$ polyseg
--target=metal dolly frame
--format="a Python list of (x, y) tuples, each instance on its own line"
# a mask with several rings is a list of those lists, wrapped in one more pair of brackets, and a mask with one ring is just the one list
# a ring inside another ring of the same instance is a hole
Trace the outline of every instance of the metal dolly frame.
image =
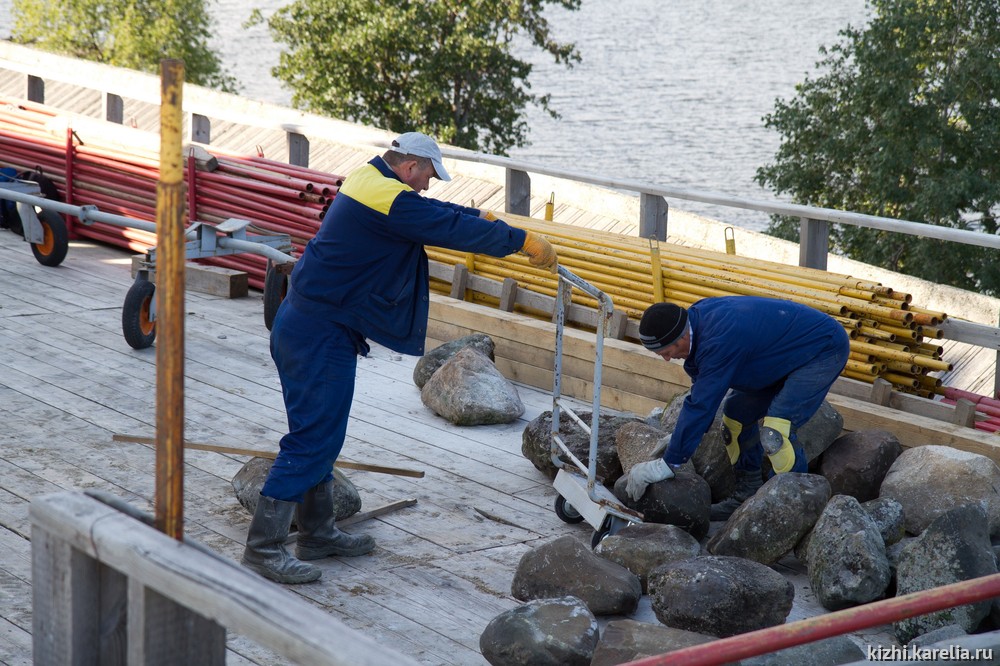
[[(36, 183), (28, 181), (0, 182), (0, 198), (17, 202), (26, 241), (32, 244), (32, 250), (40, 263), (51, 266), (59, 264), (65, 255), (68, 242), (65, 226), (58, 213), (77, 217), (85, 226), (98, 222), (124, 228), (132, 228), (156, 234), (156, 223), (103, 212), (93, 205), (76, 206), (38, 196), (40, 191)], [(297, 261), (289, 254), (293, 248), (289, 234), (261, 235), (247, 235), (247, 228), (252, 222), (235, 218), (230, 218), (217, 225), (196, 221), (185, 231), (187, 260), (243, 253), (259, 254), (268, 259), (264, 298), (265, 308), (265, 323), (268, 328), (287, 287), (287, 266)], [(148, 277), (155, 269), (156, 247), (148, 251), (124, 300), (122, 315), (123, 335), (130, 346), (138, 350), (149, 347), (155, 339), (156, 301), (154, 297), (155, 285)], [(56, 220), (61, 224), (61, 248), (41, 257), (37, 248), (50, 244)], [(60, 261), (52, 263), (43, 259), (57, 255)], [(41, 221), (34, 208), (42, 210)]]
[[(585, 521), (595, 529), (591, 547), (596, 547), (604, 537), (613, 534), (629, 523), (642, 523), (643, 515), (622, 504), (596, 477), (604, 337), (614, 310), (613, 302), (608, 295), (583, 280), (564, 267), (559, 266), (556, 302), (556, 326), (551, 439), (551, 460), (558, 470), (553, 485), (558, 493), (555, 504), (555, 512), (564, 522), (575, 523)], [(562, 398), (561, 389), (564, 332), (567, 312), (574, 286), (596, 299), (599, 305), (596, 332), (592, 411), (591, 424), (585, 423)], [(573, 423), (590, 436), (588, 465), (584, 465), (569, 449), (560, 433), (561, 411), (566, 412)], [(568, 457), (572, 464), (564, 462), (562, 455)]]

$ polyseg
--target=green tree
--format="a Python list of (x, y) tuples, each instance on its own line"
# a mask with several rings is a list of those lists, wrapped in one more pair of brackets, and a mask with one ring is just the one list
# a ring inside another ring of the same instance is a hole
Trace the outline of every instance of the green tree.
[[(817, 78), (806, 78), (791, 101), (777, 100), (774, 112), (765, 117), (765, 124), (783, 135), (774, 162), (757, 170), (756, 180), (799, 203), (846, 210), (996, 234), (1000, 183), (1000, 0), (870, 0), (871, 22), (864, 30), (849, 27), (839, 33), (843, 40), (829, 50), (823, 49)], [(837, 226), (831, 231), (831, 249), (863, 261), (938, 282), (994, 294), (1000, 293), (1000, 261), (993, 250), (874, 230)], [(797, 224), (779, 218), (772, 222), (770, 231), (786, 238), (797, 235)]]
[(12, 41), (44, 50), (111, 65), (158, 74), (161, 59), (174, 58), (184, 60), (186, 81), (228, 92), (237, 92), (236, 79), (225, 71), (218, 55), (208, 46), (213, 36), (211, 18), (206, 9), (205, 0), (13, 0), (13, 14)]
[[(549, 95), (533, 95), (528, 79), (533, 66), (511, 55), (512, 40), (521, 35), (568, 67), (580, 59), (573, 44), (555, 42), (541, 10), (549, 4), (577, 10), (581, 0), (295, 0), (265, 20), (274, 41), (288, 46), (273, 74), (291, 90), (293, 107), (397, 131), (423, 131), (457, 146), (503, 154), (511, 147), (525, 145), (528, 128), (522, 112), (528, 104), (536, 104), (554, 117), (559, 117), (549, 106)], [(265, 21), (258, 10), (250, 20), (250, 25)]]

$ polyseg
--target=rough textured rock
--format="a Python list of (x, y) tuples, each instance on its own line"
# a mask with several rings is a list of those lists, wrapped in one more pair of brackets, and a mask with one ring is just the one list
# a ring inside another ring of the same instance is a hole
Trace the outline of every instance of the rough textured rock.
[(615, 445), (623, 472), (625, 475), (636, 464), (661, 457), (669, 440), (670, 434), (641, 422), (626, 423), (618, 429), (615, 435)]
[[(914, 592), (996, 573), (997, 567), (987, 530), (986, 515), (982, 506), (977, 503), (954, 508), (935, 519), (920, 536), (908, 542), (899, 555), (896, 576), (898, 596)], [(990, 611), (990, 600), (894, 622), (895, 634), (901, 643), (907, 643), (917, 636), (948, 625), (957, 624), (968, 632), (973, 632)]]
[[(711, 425), (692, 456), (691, 461), (697, 474), (709, 484), (713, 503), (721, 501), (730, 495), (735, 487), (736, 479), (722, 439), (722, 410), (720, 406)], [(655, 425), (667, 432), (672, 432), (684, 401), (689, 391), (675, 397), (665, 408), (660, 411)]]
[(698, 541), (686, 531), (673, 525), (647, 523), (629, 524), (615, 534), (604, 538), (594, 551), (598, 555), (623, 566), (639, 577), (643, 592), (647, 591), (648, 574), (652, 570), (661, 565), (699, 555), (702, 550)]
[(916, 637), (910, 641), (908, 647), (927, 647), (942, 641), (948, 641), (952, 644), (956, 643), (955, 639), (967, 637), (968, 633), (960, 625), (951, 624), (931, 631)]
[(494, 666), (522, 666), (526, 664), (541, 666), (589, 666), (599, 637), (597, 620), (582, 601), (574, 597), (564, 597), (556, 599), (535, 600), (500, 614), (489, 623), (480, 638), (480, 650), (484, 658)]
[(489, 358), (472, 347), (464, 347), (458, 351), (436, 371), (421, 389), (421, 401), (436, 413), (454, 424), (464, 426), (506, 423), (513, 422), (523, 414), (524, 407), (513, 384), (504, 377)]
[(880, 496), (893, 498), (902, 505), (907, 533), (919, 535), (933, 520), (950, 509), (972, 502), (983, 502), (992, 534), (997, 534), (1000, 527), (1000, 469), (990, 458), (944, 446), (929, 445), (906, 449), (894, 462), (882, 483)]
[(649, 485), (641, 498), (637, 502), (630, 499), (625, 491), (627, 477), (623, 476), (614, 484), (614, 494), (623, 504), (642, 513), (645, 522), (674, 525), (688, 532), (696, 539), (701, 539), (706, 535), (710, 526), (710, 515), (711, 491), (706, 481), (694, 472), (691, 465), (687, 463), (675, 472), (675, 477)]
[[(843, 416), (828, 402), (824, 401), (816, 413), (796, 432), (800, 444), (803, 448), (807, 461), (814, 461), (840, 436), (843, 430)], [(768, 460), (765, 455), (765, 467), (769, 466)]]
[(711, 554), (743, 557), (765, 564), (771, 564), (791, 550), (813, 527), (830, 498), (829, 482), (819, 475), (790, 472), (774, 476), (765, 483), (757, 493), (744, 502), (706, 545)]
[(845, 636), (836, 636), (830, 638), (784, 649), (777, 652), (743, 659), (739, 662), (740, 666), (800, 666), (808, 664), (810, 666), (834, 666), (866, 660), (867, 654)]
[(902, 505), (894, 499), (887, 497), (880, 497), (863, 503), (862, 506), (874, 520), (887, 547), (901, 540), (905, 535), (905, 518)]
[(806, 556), (811, 588), (820, 603), (830, 611), (873, 601), (883, 595), (891, 579), (890, 567), (885, 551), (885, 543), (874, 520), (854, 497), (847, 495), (836, 495), (827, 503), (810, 536)]
[(412, 377), (415, 384), (418, 388), (422, 388), (438, 368), (453, 357), (458, 351), (466, 347), (471, 347), (479, 351), (491, 360), (495, 362), (495, 343), (488, 335), (481, 333), (476, 333), (450, 341), (439, 346), (420, 357), (414, 368)]
[(838, 437), (822, 455), (819, 460), (818, 472), (829, 480), (834, 496), (840, 494), (853, 496), (861, 503), (878, 498), (881, 484), (892, 464), (902, 454), (902, 446), (894, 434), (877, 429), (847, 433)]
[(564, 536), (537, 547), (526, 553), (519, 562), (512, 584), (512, 595), (521, 601), (569, 596), (574, 596), (582, 600), (594, 615), (628, 614), (635, 610), (642, 592), (638, 577), (620, 565), (595, 555), (590, 549), (571, 536)]
[[(638, 416), (616, 416), (602, 413), (599, 418), (598, 435), (598, 447), (596, 471), (597, 478), (610, 488), (623, 474), (615, 443), (616, 433), (624, 424), (643, 421)], [(551, 463), (551, 411), (546, 411), (531, 421), (522, 433), (522, 453), (533, 465), (537, 469), (545, 474), (551, 479), (555, 478), (558, 469)], [(560, 415), (559, 432), (569, 449), (585, 464), (589, 464), (590, 436), (583, 431), (563, 411)], [(581, 410), (576, 413), (585, 423), (590, 424), (592, 419), (592, 411)], [(560, 456), (564, 460), (569, 461), (565, 456)]]
[(654, 613), (661, 622), (669, 626), (716, 636), (724, 637), (782, 624), (792, 608), (794, 586), (780, 574), (768, 567), (753, 561), (736, 557), (705, 556), (693, 558), (660, 566), (649, 574), (649, 592)]
[[(274, 460), (266, 458), (256, 457), (246, 463), (237, 473), (232, 480), (232, 485), (239, 503), (252, 514), (255, 512), (260, 492)], [(362, 504), (360, 496), (356, 488), (344, 474), (339, 469), (334, 468), (334, 514), (337, 520), (346, 518), (358, 512), (361, 508)]]
[(680, 629), (626, 619), (611, 621), (605, 628), (594, 654), (590, 666), (615, 666), (627, 662), (653, 656), (686, 647), (713, 641), (716, 637)]

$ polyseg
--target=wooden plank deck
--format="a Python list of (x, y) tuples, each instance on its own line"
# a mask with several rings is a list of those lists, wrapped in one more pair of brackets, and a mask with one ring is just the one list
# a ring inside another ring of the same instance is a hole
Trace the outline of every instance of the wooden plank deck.
[[(415, 498), (418, 504), (351, 527), (374, 535), (379, 547), (370, 557), (319, 560), (325, 574), (320, 582), (289, 588), (350, 626), (430, 665), (483, 665), (478, 645), (481, 632), (497, 614), (518, 604), (508, 593), (516, 565), (522, 555), (543, 540), (570, 533), (589, 544), (591, 529), (586, 525), (565, 525), (551, 511), (555, 493), (549, 481), (520, 454), (521, 434), (527, 422), (551, 406), (549, 393), (518, 385), (527, 413), (513, 425), (455, 428), (425, 408), (411, 378), (415, 360), (375, 346), (370, 357), (359, 361), (357, 389), (344, 455), (345, 459), (425, 470), (423, 479), (348, 471), (367, 509), (398, 499)], [(155, 419), (155, 349), (132, 351), (121, 336), (120, 309), (131, 280), (128, 253), (89, 242), (73, 242), (64, 265), (49, 269), (36, 263), (27, 244), (10, 232), (0, 231), (0, 414), (5, 425), (0, 440), (0, 665), (31, 664), (31, 552), (28, 504), (34, 496), (62, 490), (100, 489), (121, 497), (143, 511), (153, 511), (155, 462), (152, 447), (112, 441), (113, 434), (153, 435)], [(186, 303), (186, 437), (193, 441), (274, 451), (285, 426), (278, 379), (270, 359), (259, 291), (233, 301), (189, 292)], [(239, 560), (250, 517), (235, 499), (230, 481), (248, 457), (188, 450), (185, 471), (185, 533), (228, 558)], [(275, 656), (243, 636), (229, 635), (228, 664), (277, 664)], [(801, 589), (791, 620), (818, 612), (801, 572), (786, 571)], [(645, 597), (634, 619), (656, 622)]]

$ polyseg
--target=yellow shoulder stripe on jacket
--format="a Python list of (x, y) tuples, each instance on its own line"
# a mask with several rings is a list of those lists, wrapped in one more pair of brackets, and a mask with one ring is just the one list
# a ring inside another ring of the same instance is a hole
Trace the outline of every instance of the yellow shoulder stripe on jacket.
[(339, 190), (339, 194), (344, 194), (365, 206), (384, 214), (388, 214), (393, 202), (401, 191), (412, 190), (408, 185), (394, 179), (385, 177), (375, 166), (368, 164), (351, 173), (345, 180)]

